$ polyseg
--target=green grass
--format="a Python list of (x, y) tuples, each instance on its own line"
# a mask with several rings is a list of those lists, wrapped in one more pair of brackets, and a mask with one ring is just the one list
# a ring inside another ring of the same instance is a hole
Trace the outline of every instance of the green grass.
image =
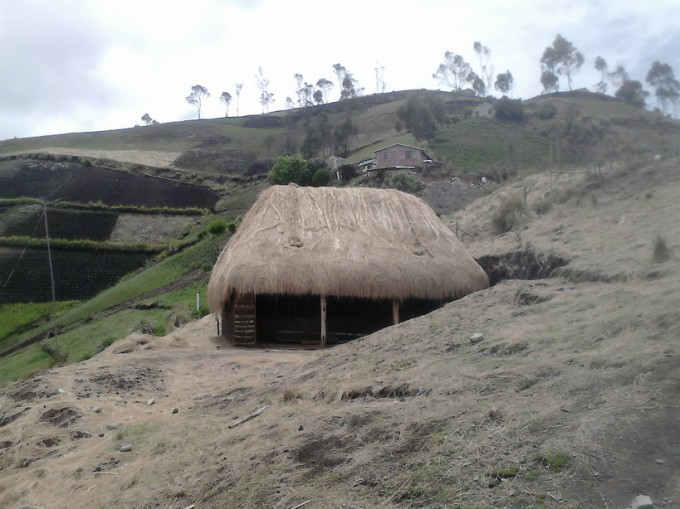
[(569, 453), (552, 449), (545, 452), (540, 452), (535, 454), (532, 459), (536, 462), (548, 467), (550, 470), (559, 471), (563, 469), (568, 465), (569, 459)]
[[(0, 304), (0, 344), (4, 348), (8, 347), (6, 341), (19, 329), (48, 320), (53, 310), (53, 303), (18, 303), (14, 304)], [(64, 301), (55, 303), (54, 310), (55, 313), (61, 313), (77, 304), (77, 301)]]
[(547, 139), (525, 126), (488, 119), (472, 119), (442, 127), (431, 144), (432, 149), (437, 159), (445, 161), (457, 170), (463, 173), (499, 168), (510, 170), (514, 168), (525, 167), (538, 168), (547, 161), (549, 152)]
[[(83, 322), (58, 336), (56, 342), (61, 352), (67, 355), (67, 362), (76, 362), (90, 358), (107, 346), (135, 331), (141, 323), (149, 323), (154, 333), (164, 335), (171, 311), (162, 307), (143, 310), (124, 308), (113, 314), (104, 314), (106, 310), (125, 302), (132, 301), (148, 292), (175, 282), (190, 273), (204, 274), (208, 278), (206, 267), (211, 268), (226, 238), (226, 236), (209, 238), (143, 271), (126, 278), (113, 287), (101, 293), (92, 299), (79, 305), (72, 302), (59, 303), (57, 316), (54, 321), (43, 323), (21, 334), (11, 335), (23, 323), (33, 323), (47, 317), (44, 312), (52, 306), (48, 304), (5, 305), (0, 308), (0, 319), (6, 335), (3, 346), (14, 344), (39, 334), (44, 334), (56, 324), (62, 327)], [(9, 356), (0, 358), (0, 386), (29, 376), (37, 371), (48, 369), (54, 361), (41, 347), (43, 341), (55, 341), (51, 339), (41, 341)], [(143, 299), (144, 303), (157, 302), (162, 306), (188, 310), (189, 317), (196, 317), (195, 308), (196, 292), (200, 295), (200, 315), (207, 313), (206, 281), (198, 281)]]
[(55, 324), (62, 327), (81, 321), (92, 320), (97, 314), (117, 305), (139, 297), (148, 292), (160, 289), (164, 286), (176, 282), (189, 273), (193, 271), (205, 273), (205, 267), (212, 267), (226, 238), (225, 236), (215, 237), (211, 236), (175, 255), (167, 258), (149, 268), (122, 279), (119, 283), (80, 305), (66, 309), (53, 322), (43, 324), (13, 338), (13, 342), (19, 342), (40, 333), (45, 333)]
[(0, 388), (12, 382), (26, 378), (40, 371), (46, 370), (50, 367), (52, 360), (50, 356), (42, 350), (39, 345), (32, 345), (6, 357), (0, 358)]

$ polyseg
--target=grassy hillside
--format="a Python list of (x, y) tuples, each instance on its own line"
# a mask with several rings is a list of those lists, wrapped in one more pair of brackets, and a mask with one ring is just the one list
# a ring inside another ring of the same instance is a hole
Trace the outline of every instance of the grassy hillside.
[[(364, 97), (344, 102), (249, 117), (178, 122), (104, 132), (69, 134), (0, 142), (0, 192), (5, 198), (22, 200), (29, 197), (67, 200), (84, 208), (59, 210), (64, 220), (52, 224), (53, 236), (76, 240), (98, 235), (116, 243), (139, 242), (163, 243), (170, 252), (196, 241), (215, 215), (180, 219), (175, 209), (152, 217), (141, 210), (128, 213), (112, 208), (124, 203), (132, 207), (211, 207), (218, 216), (232, 222), (244, 214), (266, 184), (264, 176), (277, 156), (302, 147), (306, 133), (323, 113), (332, 127), (349, 118), (357, 128), (357, 135), (351, 138), (349, 160), (355, 162), (370, 156), (378, 148), (394, 143), (423, 146), (443, 165), (427, 177), (429, 181), (449, 182), (452, 176), (484, 175), (500, 182), (515, 175), (528, 175), (549, 167), (562, 170), (578, 167), (611, 167), (619, 161), (650, 161), (657, 155), (670, 158), (680, 150), (680, 129), (678, 123), (594, 94), (574, 93), (551, 94), (523, 102), (525, 121), (517, 123), (488, 119), (464, 119), (464, 110), (472, 105), (445, 92), (406, 91)], [(442, 104), (443, 120), (432, 141), (418, 141), (409, 133), (396, 128), (398, 111), (412, 94)], [(0, 207), (0, 235), (41, 236), (40, 226), (32, 233), (39, 211), (28, 202)], [(5, 268), (1, 279), (5, 279), (26, 243), (17, 241), (0, 252)], [(425, 194), (454, 202), (458, 199), (453, 189), (441, 187), (438, 191)], [(139, 289), (121, 295), (119, 304), (139, 294)], [(214, 260), (198, 257), (200, 267), (208, 268)], [(479, 192), (465, 194), (466, 202)], [(44, 333), (46, 329), (37, 328), (34, 335)], [(100, 304), (84, 304), (98, 310)], [(160, 278), (168, 285), (171, 276)], [(162, 272), (166, 264), (152, 270)], [(149, 321), (157, 320), (153, 310)]]
[[(0, 391), (3, 419), (0, 429), (0, 506), (184, 507), (370, 507), (553, 508), (628, 507), (638, 495), (649, 495), (658, 507), (675, 507), (680, 500), (678, 419), (680, 304), (679, 158), (645, 164), (615, 165), (599, 173), (596, 167), (582, 167), (578, 173), (533, 175), (484, 196), (446, 220), (468, 232), (465, 242), (475, 257), (496, 256), (505, 269), (521, 269), (531, 253), (560, 255), (569, 264), (539, 280), (507, 279), (425, 316), (386, 329), (355, 342), (319, 351), (234, 349), (214, 335), (214, 320), (210, 315), (164, 337), (134, 334), (82, 363), (50, 370)], [(115, 321), (100, 316), (86, 324), (84, 335), (98, 341), (141, 319), (129, 306)], [(526, 189), (528, 210), (512, 230), (499, 233), (494, 219), (513, 193), (523, 198)], [(260, 409), (261, 414), (237, 426), (236, 422)]]

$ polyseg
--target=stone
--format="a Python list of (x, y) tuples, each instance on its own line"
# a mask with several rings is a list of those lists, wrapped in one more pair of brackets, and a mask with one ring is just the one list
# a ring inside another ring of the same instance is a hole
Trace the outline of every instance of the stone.
[(125, 444), (127, 445), (122, 445), (120, 448), (120, 452), (131, 452), (132, 450), (132, 445), (130, 444)]
[(176, 414), (179, 413), (179, 408), (176, 407), (172, 409), (172, 414)]
[(152, 405), (155, 403), (155, 399), (154, 398), (150, 398), (147, 402), (147, 405), (151, 406)]
[(485, 339), (484, 334), (480, 332), (476, 332), (469, 337), (470, 343), (475, 344), (479, 343)]
[(106, 428), (109, 430), (113, 430), (118, 429), (119, 425), (120, 427), (119, 423), (115, 422), (111, 422), (106, 425)]
[(631, 509), (654, 509), (654, 505), (650, 497), (646, 495), (638, 495), (633, 501), (631, 505)]

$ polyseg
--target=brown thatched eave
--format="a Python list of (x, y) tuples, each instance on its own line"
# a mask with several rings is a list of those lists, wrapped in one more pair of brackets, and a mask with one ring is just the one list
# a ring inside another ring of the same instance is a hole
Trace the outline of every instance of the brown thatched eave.
[(488, 287), (488, 277), (451, 231), (423, 201), (411, 195), (394, 190), (381, 190), (365, 188), (313, 188), (290, 185), (272, 187), (263, 192), (217, 260), (210, 279), (208, 297), (211, 310), (218, 311), (235, 293), (313, 295), (327, 295), (348, 297), (402, 299), (412, 298), (433, 299), (452, 299)]

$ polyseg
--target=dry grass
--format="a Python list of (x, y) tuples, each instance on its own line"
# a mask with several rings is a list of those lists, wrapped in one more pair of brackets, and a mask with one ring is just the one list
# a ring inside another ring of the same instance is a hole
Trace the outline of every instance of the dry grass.
[(219, 257), (212, 274), (208, 290), (211, 311), (217, 311), (237, 293), (349, 296), (375, 298), (411, 298), (444, 299), (465, 294), (488, 286), (487, 276), (465, 250), (457, 238), (424, 202), (413, 196), (394, 190), (381, 190), (369, 188), (315, 188), (290, 186), (272, 186), (264, 192), (245, 217), (237, 232)]
[[(119, 507), (293, 507), (309, 500), (305, 507), (625, 507), (641, 492), (672, 506), (680, 500), (674, 451), (679, 413), (677, 402), (680, 319), (680, 264), (674, 257), (661, 266), (651, 261), (648, 234), (652, 223), (670, 239), (678, 239), (680, 177), (674, 161), (643, 168), (641, 174), (610, 175), (599, 189), (598, 209), (577, 203), (588, 182), (580, 176), (565, 176), (558, 184), (575, 188), (573, 197), (530, 221), (523, 235), (542, 250), (559, 252), (572, 260), (568, 269), (606, 275), (627, 274), (627, 280), (573, 282), (559, 277), (538, 281), (507, 281), (452, 303), (435, 312), (327, 351), (237, 350), (210, 336), (215, 324), (210, 316), (170, 335), (144, 343), (127, 340), (135, 351), (120, 355), (121, 343), (84, 363), (57, 369), (0, 392), (0, 420), (25, 412), (0, 428), (0, 505)], [(489, 218), (498, 197), (485, 196), (456, 218), (478, 237), (468, 246), (476, 254), (501, 252), (515, 243), (511, 236), (493, 234)], [(46, 410), (74, 408), (80, 416), (65, 429), (40, 421)], [(514, 305), (516, 291), (532, 286), (553, 299), (529, 306)], [(539, 176), (528, 180), (530, 199), (548, 194), (548, 181)], [(259, 416), (233, 429), (227, 426), (265, 404), (271, 406)], [(486, 339), (473, 345), (468, 337), (482, 331)], [(132, 444), (132, 453), (118, 452), (123, 441)], [(92, 432), (91, 438), (74, 438), (79, 430)], [(656, 192), (653, 206), (644, 196), (652, 189)], [(119, 430), (106, 430), (112, 421), (120, 424)]]

